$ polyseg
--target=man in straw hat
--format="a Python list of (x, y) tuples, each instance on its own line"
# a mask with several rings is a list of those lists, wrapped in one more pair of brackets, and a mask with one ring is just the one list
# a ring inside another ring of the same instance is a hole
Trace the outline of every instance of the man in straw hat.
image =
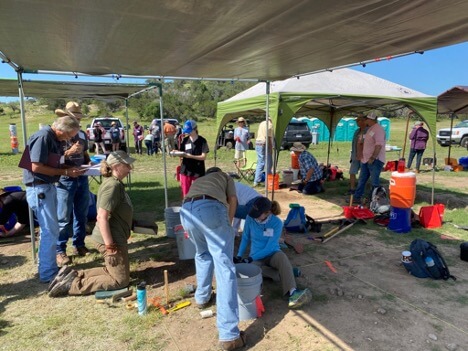
[[(57, 251), (56, 256), (58, 267), (72, 263), (66, 251), (68, 239), (72, 236), (73, 254), (83, 256), (90, 254), (85, 244), (87, 217), (89, 206), (89, 188), (88, 177), (84, 175), (73, 177), (62, 175), (57, 184), (57, 190), (58, 206), (57, 206), (59, 225), (59, 237), (57, 243)], [(65, 164), (70, 167), (80, 167), (91, 162), (88, 152), (88, 141), (86, 133), (80, 129), (77, 134), (69, 140), (63, 141), (61, 146), (63, 150), (65, 158)], [(66, 115), (76, 118), (79, 123), (82, 117), (81, 109), (78, 103), (71, 101), (66, 104), (65, 110), (56, 110), (55, 113), (59, 116)]]
[(235, 161), (238, 167), (244, 167), (246, 162), (245, 152), (248, 148), (249, 136), (249, 132), (246, 126), (246, 122), (243, 117), (239, 117), (237, 121), (238, 127), (236, 127), (234, 131), (235, 149)]
[(294, 152), (298, 155), (298, 159), (300, 168), (300, 172), (302, 179), (302, 183), (298, 187), (298, 191), (299, 191), (306, 195), (310, 195), (318, 193), (325, 191), (324, 190), (322, 182), (322, 176), (323, 174), (322, 169), (315, 158), (312, 154), (306, 151), (306, 146), (299, 142), (295, 142), (290, 150)]
[(63, 146), (61, 142), (74, 138), (79, 131), (79, 123), (76, 118), (67, 115), (55, 120), (51, 127), (47, 126), (34, 133), (27, 142), (30, 156), (29, 163), (23, 167), (23, 182), (26, 186), (26, 195), (29, 206), (33, 210), (40, 227), (40, 242), (38, 254), (39, 262), (39, 280), (45, 283), (51, 281), (57, 273), (56, 251), (59, 229), (57, 210), (57, 191), (55, 184), (61, 176), (74, 177), (80, 176), (83, 172), (77, 167), (61, 164), (59, 160), (61, 153), (63, 156)]

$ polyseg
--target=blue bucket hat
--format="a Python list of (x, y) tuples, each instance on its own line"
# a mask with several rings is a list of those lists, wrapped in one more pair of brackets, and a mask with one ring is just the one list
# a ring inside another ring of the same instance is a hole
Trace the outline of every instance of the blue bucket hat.
[(193, 120), (188, 120), (184, 123), (183, 132), (183, 133), (188, 134), (192, 132), (197, 126), (196, 122)]

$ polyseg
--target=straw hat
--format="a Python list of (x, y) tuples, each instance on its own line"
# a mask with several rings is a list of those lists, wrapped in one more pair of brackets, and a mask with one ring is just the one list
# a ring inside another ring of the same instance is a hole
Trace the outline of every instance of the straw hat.
[(239, 117), (237, 120), (237, 123), (244, 122), (245, 124), (245, 119), (243, 117)]
[(69, 116), (79, 119), (81, 119), (83, 116), (80, 105), (77, 102), (71, 101), (66, 104), (65, 110), (59, 109), (55, 109), (55, 114), (60, 117)]
[(118, 150), (111, 153), (109, 155), (106, 160), (106, 163), (110, 166), (121, 163), (122, 164), (126, 164), (131, 165), (136, 159), (129, 156), (127, 153), (122, 150)]
[(292, 151), (298, 152), (302, 152), (306, 150), (305, 144), (304, 146), (302, 143), (298, 142), (294, 142), (292, 147), (289, 149)]

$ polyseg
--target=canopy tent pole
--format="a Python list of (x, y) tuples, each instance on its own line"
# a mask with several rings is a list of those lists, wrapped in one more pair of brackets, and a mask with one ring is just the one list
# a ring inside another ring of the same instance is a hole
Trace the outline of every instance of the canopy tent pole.
[(446, 165), (450, 164), (451, 151), (452, 143), (452, 139), (453, 123), (453, 119), (457, 117), (454, 113), (451, 113), (450, 116), (451, 121), (450, 126), (450, 136), (449, 140), (448, 157), (447, 162), (444, 164)]
[(412, 113), (409, 113), (407, 117), (405, 132), (404, 141), (402, 152), (403, 157), (400, 157), (400, 160), (405, 158), (406, 147), (408, 135), (409, 121)]
[[(130, 154), (129, 150), (129, 146), (128, 139), (129, 141), (128, 122), (128, 98), (126, 98), (125, 101), (125, 108), (126, 124), (127, 128), (126, 129), (127, 137), (126, 135), (126, 140), (127, 154)], [(129, 190), (131, 190), (131, 171), (127, 176), (127, 183), (129, 187)]]
[(168, 192), (167, 187), (168, 189), (167, 178), (167, 162), (166, 157), (165, 138), (163, 124), (163, 100), (162, 85), (163, 84), (159, 85), (159, 90), (160, 114), (160, 120), (162, 140), (162, 148), (163, 162), (164, 184), (165, 207), (167, 209), (169, 205), (168, 200)]
[(266, 132), (265, 153), (265, 165), (264, 169), (265, 173), (265, 196), (268, 197), (268, 172), (267, 174), (269, 164), (268, 163), (269, 158), (270, 154), (269, 149), (269, 125), (270, 127), (269, 118), (269, 103), (270, 85), (270, 81), (266, 81), (266, 112), (265, 116), (266, 126)]
[[(27, 144), (27, 128), (25, 118), (25, 113), (24, 96), (22, 75), (21, 70), (17, 70), (18, 81), (19, 97), (21, 117), (22, 126), (23, 142), (24, 150), (26, 150)], [(29, 221), (31, 241), (31, 249), (32, 257), (34, 264), (37, 264), (36, 248), (35, 241), (35, 233), (34, 216), (33, 212), (31, 208), (28, 203), (29, 217)]]
[(329, 164), (329, 162), (331, 147), (332, 137), (334, 137), (334, 133), (335, 131), (333, 129), (335, 112), (335, 108), (333, 107), (331, 107), (330, 116), (330, 123), (329, 128), (330, 136), (328, 142), (327, 159), (326, 166), (330, 165)]

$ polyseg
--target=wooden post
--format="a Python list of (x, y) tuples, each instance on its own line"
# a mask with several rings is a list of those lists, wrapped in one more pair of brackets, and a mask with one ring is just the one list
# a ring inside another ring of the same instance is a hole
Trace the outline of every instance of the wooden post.
[(166, 305), (170, 304), (169, 303), (169, 292), (168, 271), (166, 270), (164, 270), (164, 277), (165, 289), (166, 301)]

